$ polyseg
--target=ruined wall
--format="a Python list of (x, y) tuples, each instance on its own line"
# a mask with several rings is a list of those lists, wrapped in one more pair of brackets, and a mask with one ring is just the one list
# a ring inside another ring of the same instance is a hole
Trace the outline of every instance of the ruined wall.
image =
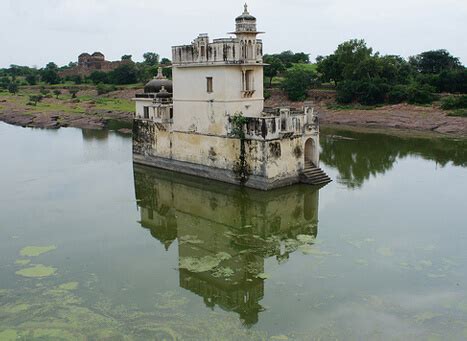
[(109, 72), (114, 70), (120, 66), (127, 63), (131, 63), (131, 61), (114, 61), (98, 60), (94, 60), (94, 61), (75, 66), (75, 67), (61, 71), (59, 72), (59, 76), (62, 77), (73, 76), (77, 75), (82, 76), (89, 76), (92, 72), (96, 71)]

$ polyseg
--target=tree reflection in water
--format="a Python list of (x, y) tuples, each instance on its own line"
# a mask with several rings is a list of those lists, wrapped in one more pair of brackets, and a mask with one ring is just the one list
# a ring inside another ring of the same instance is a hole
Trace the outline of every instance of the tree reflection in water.
[(383, 134), (374, 134), (326, 128), (321, 130), (321, 150), (320, 161), (326, 165), (336, 168), (339, 174), (337, 181), (351, 188), (358, 188), (373, 175), (382, 174), (391, 169), (397, 159), (415, 155), (428, 160), (432, 160), (443, 166), (452, 161), (452, 165), (467, 167), (467, 141), (443, 138), (421, 138), (399, 137)]
[[(260, 303), (264, 295), (265, 267), (265, 258), (275, 257), (280, 264), (286, 262), (290, 254), (303, 246), (310, 247), (317, 235), (318, 223), (318, 190), (310, 186), (295, 186), (267, 192), (263, 192), (159, 170), (151, 169), (134, 165), (136, 196), (140, 212), (142, 226), (150, 231), (151, 235), (162, 243), (166, 250), (177, 244), (180, 264), (188, 260), (200, 265), (201, 269), (189, 268), (179, 268), (179, 282), (180, 286), (202, 297), (207, 307), (217, 306), (229, 311), (236, 311), (245, 325), (250, 326), (258, 321), (259, 314), (263, 309)], [(210, 261), (211, 265), (202, 263)]]

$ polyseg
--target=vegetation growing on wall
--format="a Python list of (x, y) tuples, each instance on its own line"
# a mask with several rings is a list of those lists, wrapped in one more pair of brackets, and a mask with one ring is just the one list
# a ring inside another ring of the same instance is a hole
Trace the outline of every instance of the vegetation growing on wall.
[(239, 159), (236, 163), (233, 170), (235, 174), (239, 180), (241, 184), (245, 184), (248, 179), (250, 171), (246, 159), (245, 135), (244, 128), (245, 125), (249, 120), (240, 113), (231, 117), (232, 131), (232, 135), (240, 139), (240, 154)]

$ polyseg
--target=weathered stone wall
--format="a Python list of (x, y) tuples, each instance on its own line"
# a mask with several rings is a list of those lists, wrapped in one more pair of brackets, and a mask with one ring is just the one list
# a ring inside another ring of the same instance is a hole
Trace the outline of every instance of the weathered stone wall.
[[(167, 169), (177, 170), (191, 174), (234, 183), (240, 183), (236, 172), (240, 159), (240, 140), (235, 138), (174, 131), (168, 131), (161, 125), (148, 120), (134, 120), (134, 147), (135, 161)], [(305, 143), (308, 138), (314, 139), (314, 143), (318, 143), (317, 136), (307, 137), (301, 136), (268, 141), (262, 140), (245, 140), (245, 158), (250, 175), (246, 185), (263, 189), (299, 182), (299, 171), (303, 170), (305, 158)]]

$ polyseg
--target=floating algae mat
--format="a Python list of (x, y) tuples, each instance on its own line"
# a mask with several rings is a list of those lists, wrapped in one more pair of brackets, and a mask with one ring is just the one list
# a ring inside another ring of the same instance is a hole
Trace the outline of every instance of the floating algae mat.
[(55, 274), (56, 270), (56, 268), (39, 264), (32, 267), (22, 269), (17, 271), (16, 274), (25, 277), (39, 278), (43, 277), (47, 277)]
[(28, 246), (21, 249), (20, 254), (22, 256), (31, 257), (35, 257), (54, 250), (56, 249), (56, 246), (52, 245), (50, 246)]
[(179, 261), (179, 266), (181, 269), (185, 269), (195, 273), (204, 272), (212, 270), (219, 266), (222, 261), (230, 259), (232, 257), (227, 253), (223, 252), (219, 252), (214, 256), (206, 256), (198, 258), (194, 257), (181, 257)]
[(19, 265), (23, 265), (23, 266), (28, 264), (32, 261), (29, 259), (17, 259), (15, 262), (15, 264)]

